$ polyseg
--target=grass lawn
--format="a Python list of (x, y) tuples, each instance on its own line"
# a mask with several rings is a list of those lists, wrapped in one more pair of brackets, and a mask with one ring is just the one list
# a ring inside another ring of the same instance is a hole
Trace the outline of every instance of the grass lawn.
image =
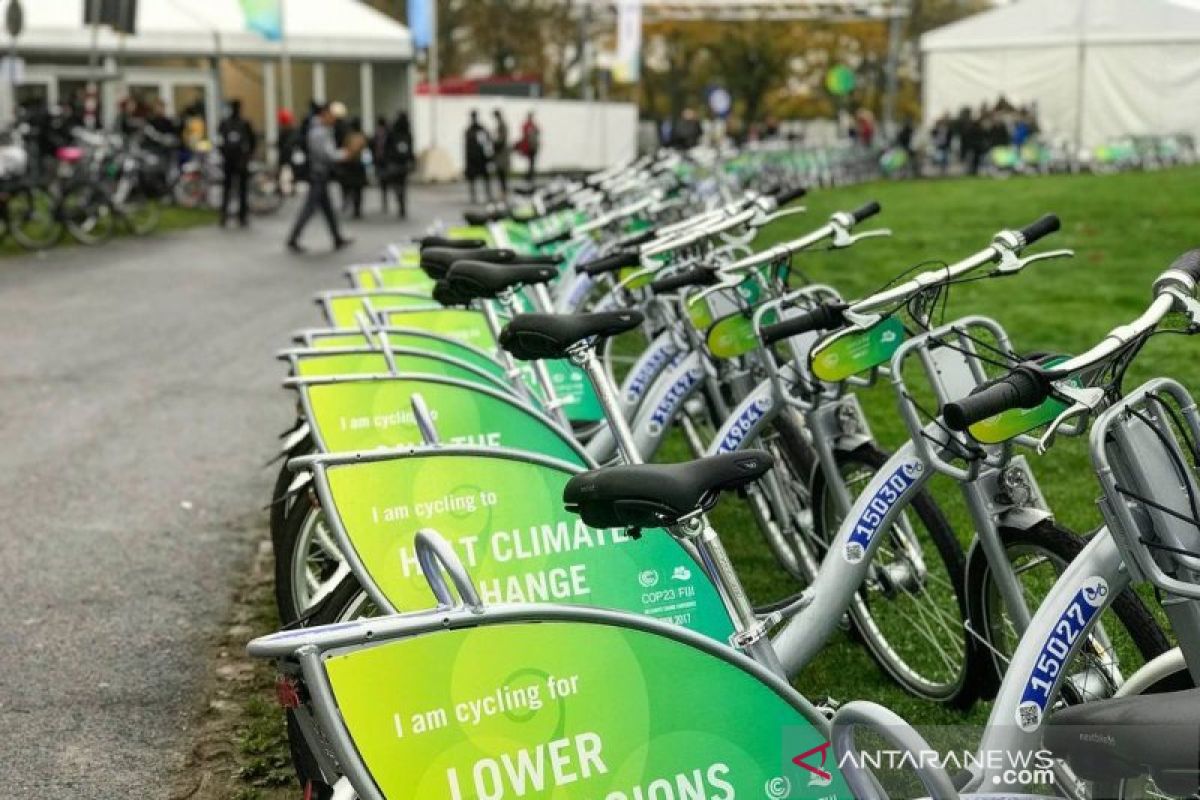
[[(868, 294), (910, 266), (931, 260), (956, 261), (983, 248), (999, 229), (1021, 227), (1048, 211), (1060, 215), (1064, 228), (1029, 251), (1068, 247), (1077, 251), (1074, 259), (1039, 263), (1015, 276), (956, 287), (950, 294), (947, 321), (967, 313), (991, 316), (1005, 327), (1018, 351), (1080, 352), (1097, 342), (1110, 328), (1135, 318), (1149, 302), (1151, 281), (1181, 253), (1200, 244), (1200, 168), (1110, 176), (1066, 176), (881, 183), (818, 191), (804, 199), (809, 213), (782, 221), (759, 236), (763, 246), (799, 235), (823, 223), (832, 211), (854, 209), (871, 198), (880, 201), (884, 212), (861, 228), (891, 227), (892, 238), (867, 240), (846, 251), (807, 253), (795, 265), (811, 280), (836, 286), (848, 300)], [(966, 715), (916, 700), (895, 687), (859, 645), (840, 633), (798, 679), (796, 686), (810, 698), (871, 699), (886, 704), (913, 721), (936, 724), (985, 721), (988, 707), (981, 705)], [(1082, 439), (1062, 439), (1046, 457), (1027, 454), (1059, 522), (1078, 531), (1092, 530), (1101, 521), (1095, 503), (1097, 492)], [(739, 564), (751, 593), (764, 592), (779, 578), (749, 516), (733, 501), (717, 513), (718, 527)], [(1127, 389), (1151, 377), (1168, 374), (1189, 386), (1200, 386), (1200, 344), (1184, 337), (1162, 336), (1151, 341), (1126, 376)], [(907, 439), (891, 389), (883, 385), (861, 393), (875, 433), (885, 447), (894, 448)], [(956, 487), (939, 477), (934, 490), (964, 542), (971, 537)], [(684, 459), (687, 453), (677, 440), (664, 451), (662, 460)]]
[[(152, 236), (168, 231), (215, 224), (218, 216), (214, 210), (198, 208), (192, 209), (167, 205), (162, 208), (162, 216), (159, 226)], [(4, 237), (0, 242), (0, 257), (12, 256), (31, 252), (18, 244), (10, 237)], [(50, 253), (58, 248), (79, 246), (78, 242), (72, 238), (69, 232), (64, 231), (61, 239), (55, 248), (39, 252)], [(126, 226), (118, 221), (114, 239), (131, 236)]]

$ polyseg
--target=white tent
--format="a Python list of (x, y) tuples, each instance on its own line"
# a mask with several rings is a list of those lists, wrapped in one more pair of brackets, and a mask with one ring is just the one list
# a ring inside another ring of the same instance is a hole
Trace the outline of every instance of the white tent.
[(922, 37), (920, 46), (924, 62), (924, 111), (927, 122), (946, 112), (953, 114), (966, 105), (974, 108), (1003, 96), (1016, 105), (1035, 104), (1044, 130), (1052, 136), (1087, 148), (1121, 135), (1190, 133), (1200, 138), (1200, 10), (1169, 0), (1020, 0), (1016, 3), (939, 28)]
[[(280, 46), (247, 29), (240, 0), (139, 0), (135, 35), (121, 40), (108, 29), (100, 29), (96, 42), (103, 53), (123, 52), (132, 55), (258, 57), (278, 56)], [(410, 61), (413, 53), (411, 37), (406, 27), (357, 0), (284, 0), (284, 23), (289, 54), (296, 58)], [(92, 45), (92, 31), (83, 25), (83, 0), (37, 0), (23, 3), (26, 27), (17, 44), (21, 53), (87, 53)]]

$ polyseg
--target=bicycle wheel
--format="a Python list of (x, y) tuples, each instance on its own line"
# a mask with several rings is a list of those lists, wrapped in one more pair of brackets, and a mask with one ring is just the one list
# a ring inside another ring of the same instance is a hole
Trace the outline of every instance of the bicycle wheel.
[(115, 215), (106, 195), (101, 188), (93, 184), (81, 183), (68, 188), (60, 200), (61, 216), (68, 232), (81, 244), (94, 245), (103, 243), (112, 238), (115, 228)]
[(275, 552), (275, 590), (278, 610), (283, 625), (291, 624), (310, 611), (316, 602), (327, 595), (350, 571), (333, 537), (333, 530), (323, 510), (308, 500), (301, 499), (292, 505), (283, 533)]
[(288, 466), (288, 461), (292, 458), (312, 452), (313, 448), (311, 436), (306, 436), (291, 449), (282, 460), (275, 484), (272, 491), (269, 518), (269, 528), (272, 542), (277, 552), (279, 552), (289, 513), (296, 503), (297, 497), (287, 497), (289, 487), (297, 476)]
[[(379, 616), (379, 610), (362, 589), (353, 575), (347, 575), (312, 612), (306, 623), (312, 627), (350, 621), (366, 617)], [(310, 788), (311, 798), (325, 800), (332, 797), (332, 788), (322, 780), (317, 760), (313, 754), (311, 745), (304, 736), (290, 709), (287, 714), (289, 748), (295, 772), (302, 789)]]
[[(981, 669), (987, 668), (965, 630), (966, 606), (963, 590), (965, 557), (953, 531), (932, 497), (922, 490), (885, 533), (862, 587), (853, 600), (849, 611), (853, 627), (877, 663), (904, 689), (919, 697), (961, 708), (969, 707), (978, 696)], [(886, 454), (870, 443), (838, 456), (841, 477), (853, 498), (859, 494), (888, 459)], [(815, 532), (826, 547), (835, 538), (842, 518), (822, 470), (814, 472), (812, 493)]]
[[(1118, 688), (1121, 678), (1171, 647), (1166, 635), (1146, 605), (1132, 589), (1125, 589), (1102, 616), (1090, 642), (1064, 671), (1070, 676), (1064, 686), (1064, 701), (1081, 702), (1111, 695)], [(1083, 538), (1048, 519), (1029, 529), (1001, 528), (1000, 534), (1003, 545), (1024, 589), (1028, 608), (1036, 609), (1067, 565), (1081, 552), (1085, 543)], [(975, 548), (967, 572), (968, 616), (972, 629), (984, 637), (983, 656), (987, 664), (983, 687), (986, 698), (994, 695), (1020, 638), (1009, 617), (981, 548)]]
[(762, 505), (752, 502), (750, 506), (759, 527), (778, 564), (796, 582), (788, 587), (794, 592), (812, 581), (821, 556), (826, 548), (815, 543), (812, 508), (811, 481), (817, 458), (808, 442), (801, 422), (787, 412), (777, 416), (755, 445), (770, 452), (774, 459), (774, 469), (758, 483), (762, 491)]
[(193, 171), (186, 171), (179, 176), (173, 188), (173, 194), (176, 204), (183, 208), (199, 208), (205, 204), (207, 197), (207, 184), (202, 175)]
[(277, 180), (270, 173), (258, 171), (251, 174), (248, 190), (248, 204), (250, 212), (256, 215), (269, 215), (278, 211), (282, 207), (283, 199)]
[(17, 188), (10, 194), (7, 205), (7, 226), (14, 240), (23, 247), (29, 250), (41, 250), (54, 246), (62, 237), (64, 228), (57, 213), (55, 199), (49, 192), (40, 187), (31, 186)]
[(148, 235), (156, 230), (161, 220), (161, 208), (158, 200), (150, 197), (139, 187), (134, 187), (126, 198), (118, 207), (122, 217), (133, 234), (139, 236)]

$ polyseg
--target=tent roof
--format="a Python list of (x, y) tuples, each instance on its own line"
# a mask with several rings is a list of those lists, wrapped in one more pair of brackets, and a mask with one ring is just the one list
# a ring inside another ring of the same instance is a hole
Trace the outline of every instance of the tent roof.
[(934, 30), (922, 36), (920, 46), (923, 52), (1012, 47), (1032, 47), (1084, 43), (1163, 43), (1200, 41), (1200, 9), (1170, 0), (1020, 0), (1012, 4), (970, 17)]
[[(121, 48), (125, 53), (143, 55), (194, 56), (276, 57), (281, 46), (247, 30), (240, 0), (140, 0), (137, 10), (136, 35), (125, 37), (124, 43), (106, 27), (100, 30), (97, 43), (101, 52), (113, 52)], [(288, 53), (299, 58), (408, 60), (413, 52), (411, 37), (406, 27), (357, 0), (283, 0)], [(19, 52), (88, 52), (92, 43), (92, 30), (82, 24), (84, 0), (38, 0), (24, 3), (25, 30), (17, 42)]]

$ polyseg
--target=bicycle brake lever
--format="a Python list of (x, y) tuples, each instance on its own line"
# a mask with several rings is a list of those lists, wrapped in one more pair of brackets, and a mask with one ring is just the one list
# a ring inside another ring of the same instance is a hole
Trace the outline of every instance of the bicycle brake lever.
[(1059, 430), (1069, 421), (1078, 417), (1085, 417), (1099, 407), (1104, 397), (1104, 390), (1097, 387), (1068, 387), (1058, 386), (1057, 392), (1074, 400), (1073, 404), (1051, 422), (1044, 433), (1039, 439), (1036, 449), (1039, 455), (1044, 454), (1052, 445)]
[(883, 228), (852, 234), (847, 230), (839, 226), (835, 226), (831, 244), (833, 248), (843, 248), (850, 247), (861, 239), (891, 236), (892, 232), (890, 228)]
[(1018, 258), (1010, 251), (1006, 251), (999, 264), (992, 274), (998, 274), (1003, 275), (1016, 273), (1031, 264), (1037, 261), (1061, 258), (1069, 258), (1074, 256), (1074, 251), (1069, 249), (1060, 249), (1035, 254), (1024, 258)]

